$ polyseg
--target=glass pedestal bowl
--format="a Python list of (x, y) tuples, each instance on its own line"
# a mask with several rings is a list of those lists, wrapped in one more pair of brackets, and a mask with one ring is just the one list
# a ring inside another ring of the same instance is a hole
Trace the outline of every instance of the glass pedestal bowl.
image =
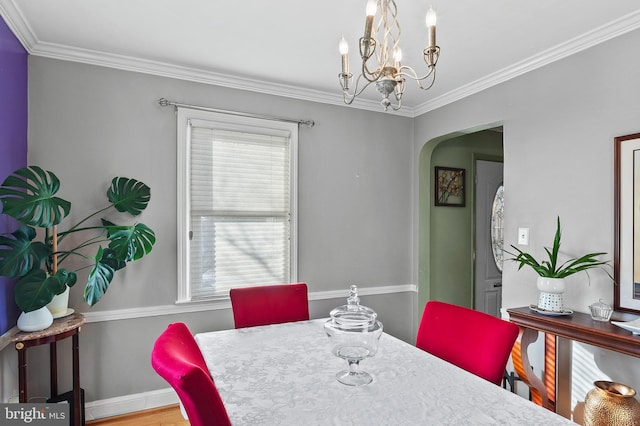
[(370, 374), (360, 369), (360, 362), (365, 359), (376, 355), (378, 344), (383, 328), (382, 323), (376, 319), (377, 315), (371, 308), (360, 305), (356, 286), (351, 286), (350, 293), (347, 304), (333, 309), (330, 314), (331, 318), (323, 326), (330, 340), (332, 353), (336, 356), (347, 361), (349, 369), (336, 373), (337, 380), (341, 383), (352, 386), (359, 386), (371, 383), (373, 379)]

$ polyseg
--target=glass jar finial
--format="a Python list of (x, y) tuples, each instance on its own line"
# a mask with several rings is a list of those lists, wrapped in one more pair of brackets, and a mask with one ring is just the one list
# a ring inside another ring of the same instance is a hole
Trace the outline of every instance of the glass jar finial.
[(347, 309), (351, 311), (353, 311), (358, 310), (359, 306), (359, 300), (360, 300), (357, 293), (357, 286), (355, 285), (351, 285), (350, 288), (350, 293), (348, 298), (347, 299)]

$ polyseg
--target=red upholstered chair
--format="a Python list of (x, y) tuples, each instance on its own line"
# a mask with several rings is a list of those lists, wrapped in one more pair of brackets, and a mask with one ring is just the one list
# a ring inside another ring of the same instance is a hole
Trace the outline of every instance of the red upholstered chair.
[(307, 320), (309, 319), (308, 297), (308, 291), (306, 283), (297, 283), (293, 284), (284, 284), (234, 288), (230, 290), (230, 296), (234, 318), (235, 328), (241, 328), (255, 326)]
[(172, 323), (157, 339), (152, 350), (151, 361), (154, 370), (170, 384), (176, 392), (188, 417), (191, 426), (206, 426), (231, 425), (229, 418), (221, 398), (210, 375), (202, 354), (192, 334), (184, 323)]
[(519, 327), (515, 324), (473, 309), (435, 301), (430, 301), (426, 304), (419, 328), (416, 340), (416, 346), (440, 358), (498, 385), (501, 383), (510, 354), (511, 350), (519, 332)]

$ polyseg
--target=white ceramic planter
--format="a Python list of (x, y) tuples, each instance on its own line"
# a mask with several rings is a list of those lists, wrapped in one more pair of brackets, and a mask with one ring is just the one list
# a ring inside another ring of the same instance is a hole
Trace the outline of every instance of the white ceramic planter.
[(537, 288), (540, 292), (538, 304), (538, 309), (556, 312), (564, 312), (563, 299), (563, 294), (566, 289), (565, 278), (558, 278), (538, 277), (537, 282)]
[(49, 327), (53, 322), (53, 316), (46, 306), (37, 310), (29, 312), (22, 312), (17, 321), (17, 326), (19, 330), (27, 332), (40, 331)]
[(68, 306), (69, 292), (70, 288), (68, 286), (62, 294), (54, 296), (53, 300), (46, 306), (49, 310), (54, 318), (59, 318), (65, 316), (68, 310)]

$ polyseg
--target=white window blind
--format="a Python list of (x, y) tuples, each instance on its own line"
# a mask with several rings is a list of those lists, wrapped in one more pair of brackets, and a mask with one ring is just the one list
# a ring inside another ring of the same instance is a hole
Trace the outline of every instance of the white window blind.
[(188, 262), (188, 300), (200, 300), (227, 294), (231, 287), (292, 282), (292, 212), (294, 160), (291, 130), (235, 125), (197, 120), (187, 120), (188, 164), (185, 168), (188, 211), (186, 216), (188, 228)]

